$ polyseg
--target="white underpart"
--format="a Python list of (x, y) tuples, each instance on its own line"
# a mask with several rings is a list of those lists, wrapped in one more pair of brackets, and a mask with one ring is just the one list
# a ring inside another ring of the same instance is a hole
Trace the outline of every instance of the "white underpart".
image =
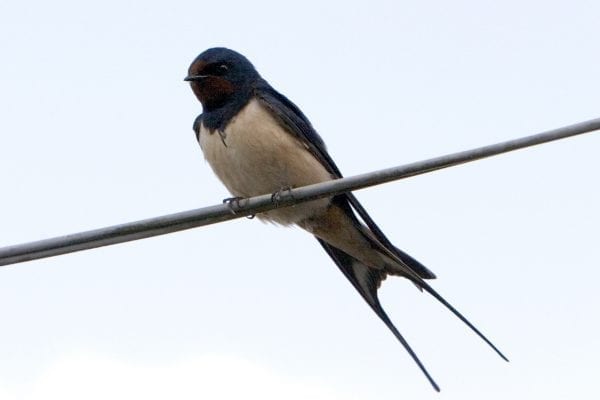
[[(287, 187), (296, 187), (331, 180), (331, 175), (323, 166), (307, 149), (304, 144), (282, 128), (269, 112), (263, 108), (257, 99), (253, 99), (234, 117), (226, 127), (223, 135), (210, 131), (201, 124), (199, 141), (205, 157), (214, 172), (233, 196), (249, 197), (276, 192)], [(284, 225), (293, 224), (323, 211), (329, 203), (329, 199), (323, 199), (271, 211), (258, 217)]]

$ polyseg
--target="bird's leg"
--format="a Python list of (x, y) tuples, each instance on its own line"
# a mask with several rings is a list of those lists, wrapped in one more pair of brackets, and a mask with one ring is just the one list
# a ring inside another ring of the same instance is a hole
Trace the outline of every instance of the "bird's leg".
[(285, 196), (284, 193), (287, 192), (286, 196), (287, 195), (288, 195), (293, 198), (293, 196), (291, 192), (292, 188), (291, 186), (284, 186), (277, 191), (272, 194), (271, 196), (271, 200), (274, 204), (278, 206), (281, 201), (282, 200), (283, 200)]

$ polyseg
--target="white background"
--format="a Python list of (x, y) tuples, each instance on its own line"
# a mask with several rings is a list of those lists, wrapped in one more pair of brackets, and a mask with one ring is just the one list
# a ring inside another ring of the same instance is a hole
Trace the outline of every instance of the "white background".
[[(283, 399), (419, 399), (598, 398), (599, 309), (600, 135), (594, 133), (358, 192), (358, 196), (393, 241), (433, 270), (440, 277), (433, 285), (483, 330), (512, 360), (507, 365), (443, 307), (402, 279), (387, 279), (381, 292), (382, 303), (443, 389), (437, 395), (402, 348), (308, 234), (244, 219), (171, 235), (7, 267), (0, 269), (0, 399)], [(328, 144), (329, 151), (347, 176), (518, 137), (600, 116), (599, 74), (600, 3), (592, 1), (544, 1), (284, 2), (154, 1), (53, 2), (4, 0), (0, 5), (0, 245), (10, 245), (215, 204), (228, 195), (205, 163), (190, 126), (201, 108), (183, 79), (193, 58), (207, 47), (226, 46), (245, 54), (273, 86), (287, 95), (303, 109)]]

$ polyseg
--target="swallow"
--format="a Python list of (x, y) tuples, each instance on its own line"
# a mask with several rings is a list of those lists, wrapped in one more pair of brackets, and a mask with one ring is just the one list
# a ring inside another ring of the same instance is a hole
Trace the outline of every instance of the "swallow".
[[(288, 189), (340, 178), (342, 174), (329, 154), (323, 140), (299, 107), (272, 87), (257, 71), (251, 62), (238, 52), (225, 48), (211, 48), (198, 55), (191, 64), (186, 78), (194, 94), (201, 103), (203, 112), (194, 120), (193, 129), (205, 158), (216, 175), (235, 198), (245, 198), (267, 194), (276, 194)], [(462, 321), (503, 359), (509, 361), (492, 342), (426, 282), (437, 276), (418, 261), (392, 244), (351, 192), (278, 209), (256, 215), (261, 220), (285, 226), (296, 225), (313, 235), (358, 292), (404, 347), (436, 391), (441, 390), (419, 358), (389, 318), (378, 300), (377, 290), (388, 275), (403, 277), (431, 295)]]

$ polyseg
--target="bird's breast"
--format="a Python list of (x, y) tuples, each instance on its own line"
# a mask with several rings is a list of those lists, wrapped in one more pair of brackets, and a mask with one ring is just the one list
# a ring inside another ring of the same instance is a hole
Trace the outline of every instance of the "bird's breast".
[[(256, 99), (252, 99), (229, 123), (223, 132), (210, 131), (201, 125), (199, 139), (205, 158), (217, 176), (234, 196), (249, 197), (271, 193), (289, 187), (297, 187), (325, 181), (332, 179), (331, 175), (319, 161), (310, 153), (302, 142), (284, 129)], [(272, 211), (261, 216), (265, 219), (282, 224), (291, 224), (313, 215), (326, 207), (330, 200), (324, 199)]]

